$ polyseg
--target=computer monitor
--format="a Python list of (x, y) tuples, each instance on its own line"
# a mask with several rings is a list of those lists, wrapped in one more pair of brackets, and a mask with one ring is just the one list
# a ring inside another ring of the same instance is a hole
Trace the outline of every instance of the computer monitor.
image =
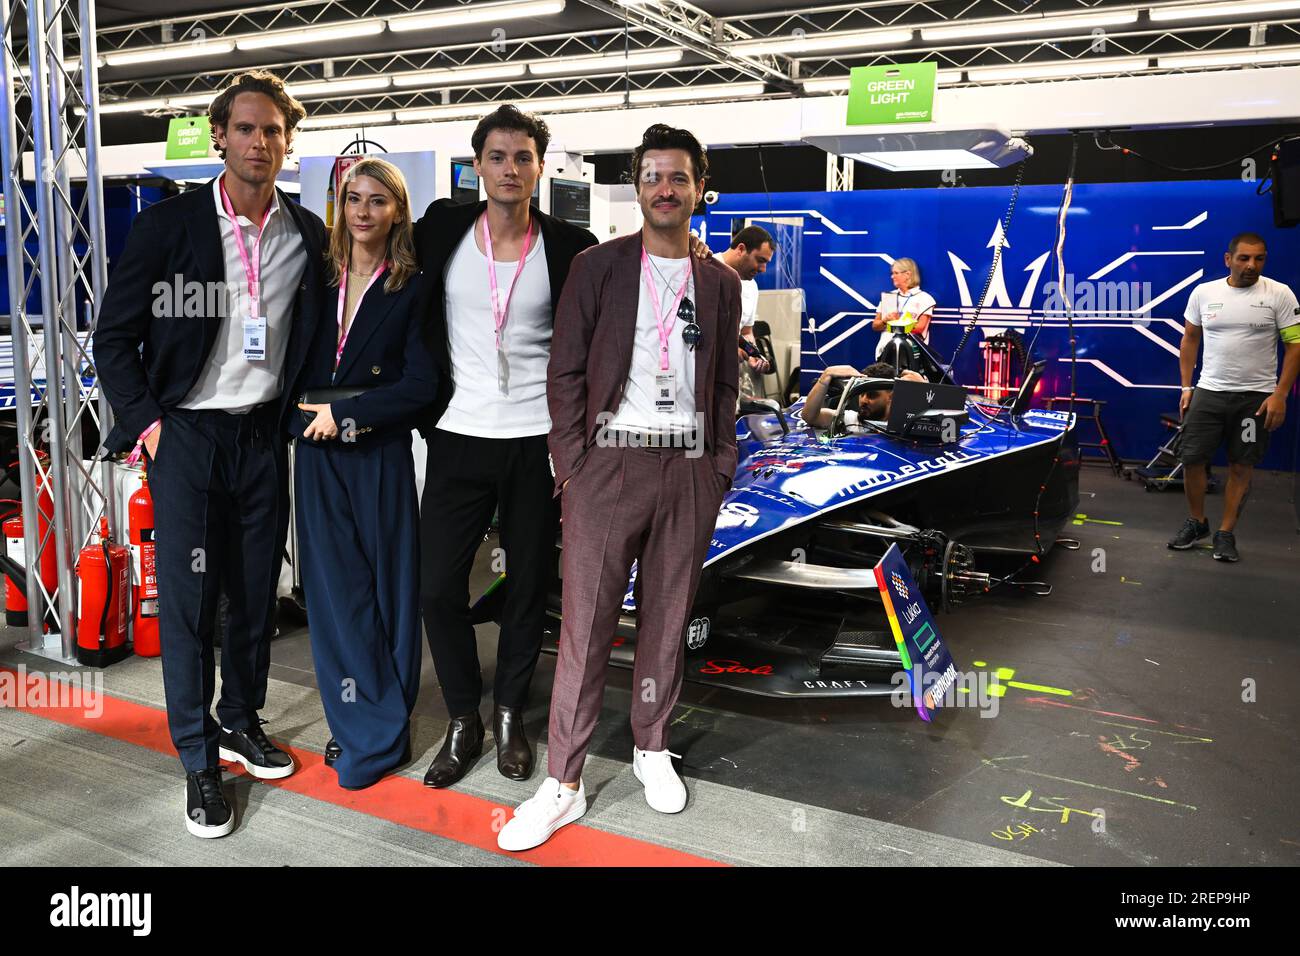
[(590, 228), (590, 183), (556, 179), (551, 179), (550, 191), (551, 215), (559, 219), (584, 228)]
[(945, 418), (961, 424), (969, 420), (966, 408), (966, 390), (960, 386), (900, 379), (895, 381), (889, 417), (886, 426), (888, 432), (906, 437), (937, 438), (942, 437), (942, 423)]
[(1010, 414), (1015, 415), (1023, 414), (1029, 407), (1032, 400), (1035, 387), (1041, 379), (1047, 364), (1046, 360), (1039, 360), (1032, 365), (1021, 386), (1010, 406)]
[(453, 161), (451, 165), (452, 179), (451, 198), (457, 202), (476, 202), (479, 197), (479, 178), (472, 163)]

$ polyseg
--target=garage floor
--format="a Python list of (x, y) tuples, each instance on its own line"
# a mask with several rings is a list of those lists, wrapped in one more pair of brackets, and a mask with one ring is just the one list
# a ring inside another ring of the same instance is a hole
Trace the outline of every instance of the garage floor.
[[(682, 754), (691, 803), (679, 817), (663, 818), (646, 807), (630, 771), (629, 672), (613, 669), (586, 779), (593, 796), (588, 816), (537, 851), (515, 858), (496, 851), (493, 826), (541, 780), (519, 784), (498, 776), (490, 749), (455, 792), (428, 791), (418, 783), (445, 730), (445, 715), (429, 657), (414, 724), (415, 760), (401, 775), (359, 794), (339, 790), (318, 758), (328, 734), (314, 689), (307, 634), (300, 629), (275, 640), (266, 716), (272, 736), (294, 748), (304, 769), (274, 786), (230, 772), (239, 824), (231, 838), (196, 841), (181, 828), (183, 782), (168, 742), (158, 662), (134, 658), (105, 671), (102, 715), (32, 706), (0, 709), (0, 864), (214, 863), (479, 865), (545, 864), (1086, 864), (1235, 865), (1300, 863), (1300, 825), (1290, 811), (1300, 780), (1295, 687), (1300, 674), (1300, 544), (1290, 474), (1261, 473), (1237, 534), (1243, 561), (1231, 566), (1212, 561), (1208, 548), (1177, 554), (1164, 546), (1186, 514), (1180, 494), (1149, 494), (1098, 466), (1084, 468), (1079, 520), (1065, 531), (1082, 542), (1080, 551), (1055, 550), (1040, 570), (1055, 591), (1047, 598), (1005, 589), (937, 620), (960, 669), (1004, 670), (997, 716), (956, 708), (929, 725), (884, 699), (780, 701), (685, 684), (675, 720), (671, 749)], [(554, 659), (542, 656), (528, 722), (534, 738), (544, 738)], [(19, 633), (0, 630), (0, 667), (70, 671), (14, 649)], [(490, 687), (495, 626), (478, 629), (486, 683)], [(487, 541), (473, 587), (476, 593), (490, 580)], [(1211, 497), (1212, 522), (1222, 499)]]

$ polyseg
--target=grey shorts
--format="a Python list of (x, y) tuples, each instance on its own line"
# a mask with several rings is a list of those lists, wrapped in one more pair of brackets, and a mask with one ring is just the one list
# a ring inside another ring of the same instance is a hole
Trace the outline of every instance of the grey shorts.
[(1179, 441), (1178, 456), (1185, 465), (1210, 463), (1219, 447), (1226, 444), (1228, 460), (1232, 463), (1256, 465), (1261, 461), (1268, 447), (1270, 433), (1265, 429), (1265, 417), (1255, 412), (1269, 396), (1269, 392), (1232, 392), (1212, 391), (1197, 387), (1184, 420), (1183, 431)]

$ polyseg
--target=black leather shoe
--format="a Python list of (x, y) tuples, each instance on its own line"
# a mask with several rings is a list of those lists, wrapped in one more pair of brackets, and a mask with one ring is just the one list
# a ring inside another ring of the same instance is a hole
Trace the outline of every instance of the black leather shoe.
[(485, 731), (480, 715), (476, 711), (469, 715), (451, 719), (443, 746), (435, 757), (424, 777), (424, 785), (435, 788), (445, 788), (461, 780), (471, 766), (471, 762), (481, 754), (485, 735)]
[(327, 766), (333, 766), (334, 764), (342, 754), (342, 749), (335, 738), (331, 737), (325, 746), (324, 755), (324, 764)]
[(220, 759), (241, 763), (249, 774), (260, 779), (280, 779), (293, 774), (296, 768), (293, 758), (271, 742), (260, 728), (265, 721), (259, 718), (256, 723), (245, 729), (234, 731), (220, 730), (219, 753)]
[(505, 777), (515, 780), (526, 780), (531, 774), (533, 767), (533, 751), (526, 737), (522, 709), (497, 706), (494, 711), (494, 735), (497, 751), (497, 763), (499, 771)]

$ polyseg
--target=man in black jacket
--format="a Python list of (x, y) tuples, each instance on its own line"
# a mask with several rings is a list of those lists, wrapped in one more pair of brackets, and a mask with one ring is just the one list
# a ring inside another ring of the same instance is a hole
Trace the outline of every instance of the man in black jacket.
[[(197, 837), (221, 837), (232, 831), (234, 819), (221, 787), (219, 759), (239, 761), (253, 777), (280, 778), (294, 773), (294, 760), (265, 737), (258, 714), (265, 702), (276, 583), (289, 520), (284, 427), (290, 393), (319, 311), (324, 225), (274, 186), (304, 109), (271, 73), (242, 74), (213, 100), (209, 110), (213, 140), (225, 162), (225, 172), (206, 186), (151, 206), (138, 214), (105, 294), (93, 343), (98, 376), (118, 419), (104, 446), (147, 456), (155, 513), (163, 675), (171, 736), (187, 774), (186, 826)], [(211, 713), (215, 679), (213, 636), (218, 597), (223, 587), (230, 602), (221, 655), (222, 688), (215, 721)]]
[(529, 201), (540, 178), (549, 135), (545, 122), (506, 104), (481, 120), (471, 138), (476, 168), (489, 198), (477, 203), (433, 202), (416, 225), (416, 241), (430, 299), (425, 305), (431, 352), (438, 370), (437, 399), (420, 424), (429, 452), (421, 510), (421, 599), (426, 632), (451, 720), (445, 742), (425, 775), (425, 784), (442, 789), (460, 780), (482, 748), (485, 731), (479, 712), (483, 684), (467, 594), (471, 566), (496, 510), (499, 514), (501, 550), (493, 566), (506, 573), (494, 689), (494, 733), (499, 771), (511, 779), (527, 779), (534, 759), (522, 722), (529, 686), (541, 646), (546, 594), (554, 569), (557, 520), (547, 446), (550, 425), (545, 389), (553, 315), (573, 257), (597, 241), (590, 232), (532, 209)]

